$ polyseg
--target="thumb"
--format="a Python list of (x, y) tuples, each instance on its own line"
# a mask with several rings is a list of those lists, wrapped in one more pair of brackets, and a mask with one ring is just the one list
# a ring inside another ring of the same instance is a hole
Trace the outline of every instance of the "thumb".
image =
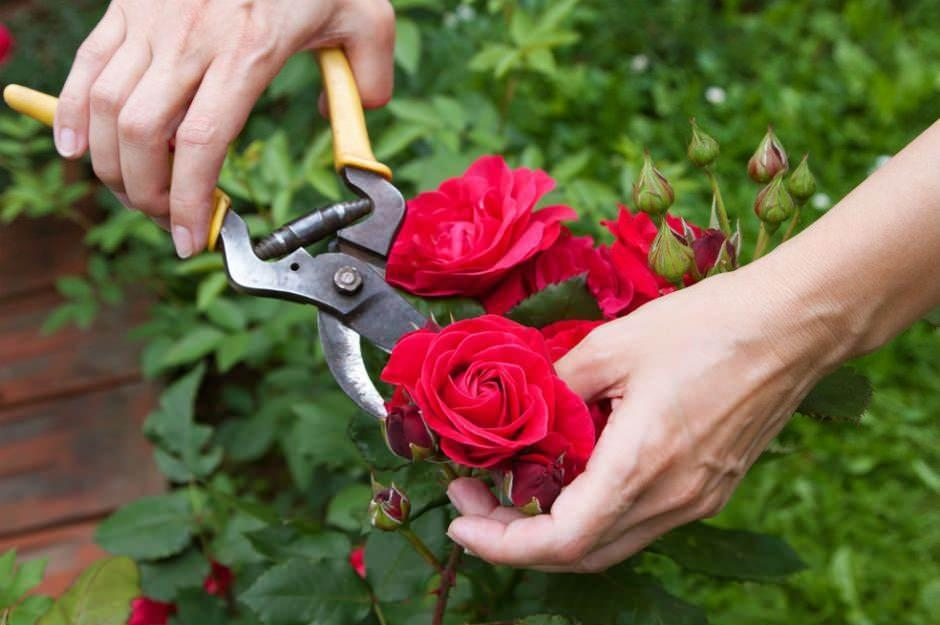
[(627, 350), (622, 348), (627, 342), (625, 338), (628, 333), (626, 318), (598, 326), (564, 356), (555, 362), (556, 373), (568, 386), (574, 392), (587, 401), (609, 396), (610, 390), (624, 378)]

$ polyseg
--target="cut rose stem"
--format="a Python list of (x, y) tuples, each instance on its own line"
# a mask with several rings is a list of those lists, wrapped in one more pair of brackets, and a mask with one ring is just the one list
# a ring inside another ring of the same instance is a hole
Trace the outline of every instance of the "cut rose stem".
[(451, 588), (455, 585), (456, 581), (457, 568), (459, 564), (463, 549), (459, 544), (455, 543), (452, 547), (446, 568), (440, 573), (440, 585), (438, 591), (438, 595), (433, 618), (432, 625), (442, 625), (444, 618)]
[(408, 527), (402, 527), (397, 531), (405, 537), (418, 553), (424, 559), (439, 572), (442, 572), (444, 568), (440, 561), (415, 532)]

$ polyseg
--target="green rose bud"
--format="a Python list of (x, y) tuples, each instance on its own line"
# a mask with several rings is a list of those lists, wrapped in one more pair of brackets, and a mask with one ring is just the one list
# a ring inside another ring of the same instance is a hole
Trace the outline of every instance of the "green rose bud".
[(812, 197), (816, 190), (816, 180), (808, 165), (808, 155), (804, 155), (803, 159), (787, 180), (787, 188), (792, 197), (799, 203), (802, 204)]
[(690, 271), (694, 258), (694, 254), (691, 248), (672, 232), (665, 219), (662, 219), (659, 230), (651, 245), (648, 257), (649, 266), (657, 274), (672, 283), (677, 284), (681, 282), (686, 273)]
[(793, 198), (790, 194), (785, 183), (784, 172), (780, 172), (773, 179), (758, 195), (754, 205), (754, 210), (758, 217), (768, 228), (772, 233), (783, 222), (791, 218), (795, 213), (797, 208)]
[(788, 160), (786, 152), (774, 133), (773, 128), (769, 126), (767, 132), (748, 163), (748, 174), (751, 179), (760, 184), (765, 184), (771, 180), (779, 173), (788, 170)]
[(655, 167), (649, 153), (645, 153), (643, 166), (638, 179), (633, 186), (633, 201), (636, 209), (653, 216), (662, 215), (672, 204), (674, 200), (674, 191), (664, 176)]
[(696, 167), (703, 168), (710, 166), (717, 159), (720, 150), (718, 142), (712, 137), (700, 129), (697, 124), (695, 118), (691, 119), (692, 135), (688, 148), (688, 155), (691, 161)]
[(410, 513), (410, 500), (394, 484), (390, 487), (380, 490), (374, 494), (368, 509), (369, 520), (372, 526), (383, 531), (395, 531), (408, 521)]

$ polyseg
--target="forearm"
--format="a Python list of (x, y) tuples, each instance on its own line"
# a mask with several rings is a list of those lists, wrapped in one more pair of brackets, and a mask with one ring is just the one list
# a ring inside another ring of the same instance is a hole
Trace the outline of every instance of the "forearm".
[(871, 176), (811, 227), (747, 269), (749, 279), (769, 290), (775, 314), (770, 314), (765, 330), (783, 340), (795, 334), (806, 338), (807, 356), (818, 360), (821, 370), (877, 348), (940, 303), (940, 125), (939, 121)]

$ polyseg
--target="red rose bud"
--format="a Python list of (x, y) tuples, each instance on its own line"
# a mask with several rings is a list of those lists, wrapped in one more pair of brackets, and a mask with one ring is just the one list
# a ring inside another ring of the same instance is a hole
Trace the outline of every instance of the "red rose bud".
[(364, 555), (364, 547), (359, 546), (353, 549), (349, 555), (349, 563), (359, 577), (365, 579), (366, 575), (366, 565)]
[(787, 180), (787, 188), (790, 194), (799, 204), (803, 204), (813, 196), (816, 190), (816, 180), (808, 165), (808, 155), (804, 155), (803, 159)]
[(768, 127), (768, 130), (748, 164), (748, 174), (752, 180), (761, 184), (765, 184), (770, 181), (778, 174), (788, 169), (788, 160), (786, 152), (774, 133), (772, 127)]
[(209, 574), (204, 581), (203, 587), (206, 592), (211, 595), (221, 597), (225, 597), (228, 593), (235, 579), (234, 573), (227, 567), (215, 561), (210, 561), (211, 569)]
[(691, 119), (692, 137), (688, 147), (688, 155), (691, 161), (696, 167), (703, 168), (710, 166), (718, 157), (720, 150), (718, 142), (712, 137), (700, 129), (697, 124), (695, 118)]
[(533, 515), (549, 511), (562, 488), (564, 480), (564, 471), (561, 462), (544, 462), (520, 460), (512, 463), (511, 469), (506, 475), (504, 485), (506, 495), (518, 509), (528, 514)]
[[(408, 460), (417, 461), (425, 460), (434, 454), (436, 449), (434, 441), (430, 431), (425, 423), (418, 406), (410, 402), (398, 404), (394, 401), (389, 403), (387, 416), (383, 423), (383, 429), (386, 441), (391, 451), (397, 455)], [(396, 396), (401, 392), (396, 390)]]
[(779, 224), (791, 218), (796, 210), (796, 205), (785, 184), (784, 172), (780, 172), (774, 178), (759, 194), (755, 202), (754, 209), (759, 219), (767, 225), (771, 232), (775, 231)]
[(681, 282), (684, 275), (692, 268), (693, 256), (692, 249), (682, 241), (673, 232), (664, 220), (650, 248), (648, 259), (649, 266), (657, 274), (669, 282), (675, 284)]
[[(720, 230), (712, 228), (707, 230), (699, 237), (694, 240), (691, 246), (697, 271), (702, 276), (727, 271), (732, 268), (735, 261), (736, 251), (734, 246)], [(713, 273), (712, 269), (719, 269)]]
[(133, 600), (131, 604), (132, 610), (127, 625), (165, 625), (169, 622), (169, 617), (176, 612), (176, 606), (171, 603), (167, 603), (156, 601), (145, 597), (141, 597)]
[(370, 503), (368, 512), (371, 525), (376, 528), (385, 531), (395, 531), (408, 520), (410, 513), (410, 501), (394, 484), (390, 487), (380, 490), (373, 497)]
[(0, 23), (0, 65), (6, 62), (11, 56), (15, 43), (11, 31), (2, 23)]
[(635, 207), (639, 210), (653, 216), (661, 215), (671, 206), (674, 200), (674, 192), (671, 186), (661, 172), (656, 169), (649, 153), (645, 152), (644, 161), (638, 180), (633, 186), (633, 199)]

